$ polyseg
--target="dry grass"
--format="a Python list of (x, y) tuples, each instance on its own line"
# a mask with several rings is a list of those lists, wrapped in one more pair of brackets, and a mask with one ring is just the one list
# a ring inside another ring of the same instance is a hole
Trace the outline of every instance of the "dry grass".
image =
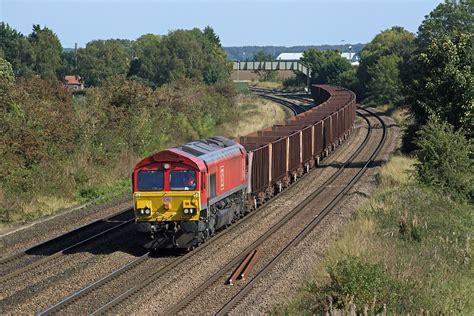
[(412, 174), (414, 171), (415, 160), (404, 156), (393, 156), (390, 160), (380, 171), (378, 177), (378, 181), (381, 189), (388, 189), (400, 185), (408, 184), (410, 182), (414, 180)]
[[(377, 212), (388, 212), (393, 202), (389, 196), (385, 196), (385, 199), (371, 198), (361, 206), (357, 215), (364, 214), (361, 216), (356, 216), (346, 227), (343, 235), (330, 249), (325, 259), (324, 265), (329, 265), (348, 257), (365, 257), (370, 253), (375, 257), (384, 256), (379, 252), (385, 252), (385, 245), (381, 248), (379, 242), (373, 238), (376, 231), (380, 229), (371, 214)], [(379, 194), (392, 190), (397, 187), (403, 186), (414, 181), (410, 174), (413, 170), (415, 160), (404, 156), (393, 156), (381, 169), (378, 176)]]
[(407, 125), (408, 122), (411, 118), (409, 114), (409, 110), (405, 108), (398, 108), (394, 110), (391, 116), (393, 116), (392, 117), (398, 125), (403, 126)]
[[(62, 209), (69, 208), (77, 204), (77, 202), (71, 199), (67, 199), (58, 197), (48, 196), (39, 196), (29, 203), (22, 204), (22, 213), (15, 213), (11, 214), (10, 221), (14, 223), (21, 222), (25, 223), (25, 222), (33, 220), (54, 214), (57, 210)], [(2, 224), (1, 227), (6, 227), (9, 225)]]
[(378, 105), (374, 107), (377, 110), (382, 112), (386, 112), (394, 108), (393, 107), (393, 106), (389, 104), (385, 104), (381, 105)]
[(282, 121), (290, 115), (278, 105), (273, 102), (250, 95), (248, 96), (239, 96), (237, 108), (239, 112), (239, 120), (237, 121), (226, 123), (216, 129), (216, 134), (225, 136), (231, 138), (236, 138), (272, 126), (277, 123)]
[(410, 114), (408, 109), (404, 107), (394, 107), (393, 105), (387, 104), (383, 104), (385, 105), (379, 105), (374, 108), (378, 110), (379, 111), (384, 112), (386, 113), (393, 118), (398, 125), (403, 126), (404, 126), (409, 122), (410, 118)]

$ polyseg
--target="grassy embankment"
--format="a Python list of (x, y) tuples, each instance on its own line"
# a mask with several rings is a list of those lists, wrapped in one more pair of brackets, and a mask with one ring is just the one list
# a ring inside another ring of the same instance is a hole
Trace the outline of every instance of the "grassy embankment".
[[(369, 200), (357, 211), (339, 239), (331, 246), (321, 263), (317, 265), (302, 286), (298, 294), (285, 304), (276, 308), (274, 314), (321, 314), (327, 311), (343, 310), (347, 312), (352, 309), (360, 313), (367, 312), (373, 314), (385, 311), (391, 314), (423, 313), (438, 314), (472, 314), (474, 310), (474, 276), (472, 264), (472, 245), (473, 221), (472, 205), (467, 202), (456, 202), (435, 189), (419, 184), (413, 175), (415, 159), (397, 153), (382, 167), (378, 176), (378, 188)], [(405, 117), (404, 112), (388, 109), (399, 123), (403, 123)]]
[(221, 125), (216, 128), (216, 134), (225, 136), (233, 139), (271, 126), (286, 119), (289, 115), (287, 111), (283, 109), (275, 103), (268, 100), (262, 99), (252, 95), (244, 95), (240, 94), (237, 99), (237, 110), (239, 114), (239, 119), (234, 122), (228, 122)]
[[(23, 223), (53, 214), (62, 209), (89, 202), (100, 203), (130, 193), (130, 182), (129, 175), (135, 164), (143, 156), (160, 149), (180, 144), (188, 140), (213, 135), (221, 135), (233, 138), (270, 126), (286, 117), (285, 111), (275, 104), (261, 99), (250, 94), (247, 87), (236, 87), (240, 92), (234, 99), (233, 114), (228, 116), (235, 119), (222, 121), (215, 126), (208, 123), (199, 125), (193, 129), (188, 122), (182, 111), (178, 112), (177, 119), (187, 129), (169, 133), (165, 139), (161, 139), (145, 148), (138, 154), (131, 151), (123, 151), (112, 160), (105, 164), (87, 164), (93, 154), (86, 151), (79, 151), (74, 157), (72, 163), (67, 160), (63, 163), (69, 177), (72, 172), (74, 178), (72, 182), (76, 187), (71, 187), (71, 181), (65, 183), (71, 193), (67, 194), (58, 194), (50, 188), (44, 188), (40, 190), (34, 190), (25, 186), (22, 197), (15, 199), (16, 211), (8, 212), (7, 220), (0, 224), (0, 228), (5, 229), (13, 224)], [(133, 124), (141, 125), (132, 127), (133, 132), (143, 131), (143, 125), (154, 122), (154, 117), (146, 116), (140, 121), (140, 112), (134, 118)], [(187, 111), (186, 107), (188, 95), (194, 95), (192, 90), (181, 99), (177, 99), (175, 107), (180, 106)], [(0, 188), (0, 205), (11, 206), (11, 196), (2, 195), (2, 191)], [(140, 145), (151, 141), (155, 132), (144, 130), (148, 133), (145, 138), (138, 140)], [(80, 100), (80, 105), (76, 105), (76, 112), (80, 113), (87, 106)], [(105, 141), (113, 142), (118, 133), (114, 131), (109, 138), (101, 137)], [(17, 174), (17, 181), (24, 181), (31, 175), (27, 174), (23, 176)], [(95, 147), (84, 142), (84, 147), (97, 151)], [(122, 138), (127, 138), (127, 132), (124, 128)], [(149, 96), (147, 100), (153, 100), (154, 96)], [(16, 185), (14, 181), (5, 184)], [(132, 92), (128, 95), (133, 95), (137, 92)], [(196, 130), (199, 128), (205, 131)], [(192, 112), (189, 117), (193, 117)], [(84, 160), (84, 164), (79, 163)]]

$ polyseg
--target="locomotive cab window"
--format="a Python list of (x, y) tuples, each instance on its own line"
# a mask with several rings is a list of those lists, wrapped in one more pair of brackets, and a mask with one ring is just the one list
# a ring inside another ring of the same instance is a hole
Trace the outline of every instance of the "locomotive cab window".
[(164, 177), (163, 172), (164, 171), (156, 170), (143, 170), (138, 172), (138, 180), (137, 182), (139, 191), (152, 191), (163, 190)]
[(196, 173), (195, 171), (187, 170), (173, 170), (170, 174), (170, 189), (173, 190), (195, 190), (196, 188)]

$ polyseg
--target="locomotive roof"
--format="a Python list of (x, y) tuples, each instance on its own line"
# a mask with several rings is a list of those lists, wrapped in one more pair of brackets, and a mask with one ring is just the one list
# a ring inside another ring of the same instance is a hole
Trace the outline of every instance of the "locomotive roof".
[(216, 136), (208, 139), (203, 139), (195, 141), (190, 142), (177, 147), (176, 148), (187, 153), (197, 157), (203, 156), (203, 155), (229, 147), (236, 145), (237, 144), (233, 141), (221, 136)]

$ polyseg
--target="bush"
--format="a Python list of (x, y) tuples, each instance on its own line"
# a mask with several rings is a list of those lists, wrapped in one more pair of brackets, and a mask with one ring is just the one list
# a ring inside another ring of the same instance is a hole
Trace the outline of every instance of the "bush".
[(471, 142), (464, 137), (462, 130), (455, 132), (453, 126), (448, 123), (441, 122), (434, 118), (431, 118), (426, 125), (422, 127), (418, 133), (415, 142), (418, 148), (416, 152), (419, 162), (416, 166), (416, 173), (420, 182), (440, 188), (454, 197), (467, 198), (472, 199), (474, 192), (474, 183), (472, 157), (473, 148)]
[(6, 89), (0, 95), (0, 142), (4, 145), (0, 150), (2, 157), (0, 161), (0, 220), (6, 222), (33, 218), (49, 213), (45, 208), (57, 206), (45, 200), (64, 200), (61, 205), (86, 201), (110, 194), (107, 189), (120, 180), (128, 179), (132, 169), (140, 158), (167, 147), (189, 140), (212, 135), (216, 126), (225, 121), (230, 121), (239, 114), (233, 109), (235, 90), (230, 83), (220, 82), (211, 86), (192, 80), (179, 80), (155, 90), (138, 81), (116, 78), (98, 87), (87, 89), (84, 95), (74, 98), (62, 84), (49, 82), (36, 77), (5, 85)]
[(294, 77), (290, 77), (283, 80), (282, 84), (283, 84), (284, 89), (297, 88), (302, 88), (306, 87), (306, 80), (305, 78), (301, 76), (295, 75)]
[(379, 313), (383, 310), (384, 305), (401, 306), (403, 302), (399, 302), (399, 293), (410, 291), (408, 285), (404, 285), (398, 281), (394, 280), (387, 276), (382, 265), (378, 263), (373, 264), (364, 262), (360, 259), (356, 258), (350, 258), (339, 262), (334, 266), (328, 269), (331, 280), (327, 290), (331, 297), (333, 306), (337, 308), (348, 309), (350, 304), (355, 304), (357, 312), (362, 312), (366, 305), (374, 313)]

